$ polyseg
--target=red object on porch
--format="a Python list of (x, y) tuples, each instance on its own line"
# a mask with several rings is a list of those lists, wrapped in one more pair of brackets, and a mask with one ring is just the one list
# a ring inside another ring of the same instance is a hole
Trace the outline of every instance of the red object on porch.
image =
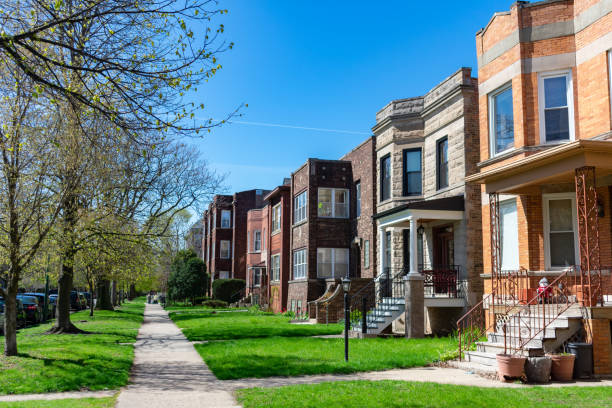
[(536, 302), (532, 300), (536, 297), (537, 289), (535, 288), (521, 288), (520, 291), (519, 295), (519, 299), (520, 303), (525, 305), (531, 301), (531, 304), (536, 304)]

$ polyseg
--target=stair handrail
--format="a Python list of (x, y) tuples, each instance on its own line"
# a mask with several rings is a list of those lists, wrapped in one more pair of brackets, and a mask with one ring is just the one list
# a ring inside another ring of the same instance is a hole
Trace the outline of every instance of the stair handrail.
[[(459, 359), (461, 362), (463, 351), (469, 351), (473, 344), (495, 326), (494, 312), (491, 300), (494, 299), (495, 291), (494, 289), (489, 294), (483, 297), (483, 299), (474, 306), (457, 321), (457, 329), (458, 343)], [(466, 341), (462, 341), (464, 333), (463, 327), (465, 326), (470, 327), (466, 337)], [(485, 310), (489, 311), (491, 317), (489, 325), (487, 327)], [(471, 322), (476, 317), (478, 317), (482, 322), (482, 324), (472, 324)], [(483, 316), (474, 316), (480, 313), (481, 311)], [(485, 308), (485, 304), (490, 305), (486, 310)], [(477, 335), (473, 336), (475, 331), (477, 331)]]
[[(582, 273), (577, 273), (577, 267), (568, 267), (560, 275), (549, 284), (546, 290), (538, 293), (526, 302), (526, 306), (517, 312), (510, 316), (509, 320), (514, 324), (510, 326), (518, 328), (518, 340), (516, 336), (511, 336), (508, 348), (510, 354), (517, 354), (523, 352), (527, 345), (543, 332), (565, 312), (573, 306), (579, 304), (578, 296), (571, 293), (570, 288), (577, 287)], [(533, 304), (535, 307), (537, 314), (531, 315)], [(526, 336), (522, 337), (525, 330)]]

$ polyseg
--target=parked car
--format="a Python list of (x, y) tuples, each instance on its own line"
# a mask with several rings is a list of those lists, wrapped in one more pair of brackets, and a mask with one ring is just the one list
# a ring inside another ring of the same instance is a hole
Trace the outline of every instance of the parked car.
[[(19, 299), (17, 299), (17, 328), (24, 327), (26, 324), (26, 316), (25, 311), (23, 305)], [(5, 303), (4, 299), (0, 297), (0, 333), (4, 334), (5, 307), (4, 303)]]
[(56, 317), (57, 305), (57, 299), (58, 295), (56, 294), (50, 294), (49, 297), (49, 304), (51, 308), (52, 312), (52, 318), (54, 318)]
[[(49, 302), (47, 306), (47, 310), (42, 312), (43, 319), (41, 320), (46, 321), (53, 318), (54, 314), (53, 307), (50, 302)], [(39, 302), (39, 305), (41, 305), (41, 309), (44, 309), (45, 300), (45, 296), (44, 293), (39, 293), (29, 292), (24, 294), (24, 295), (37, 297)]]
[(78, 311), (83, 309), (84, 307), (83, 306), (82, 299), (79, 295), (77, 291), (72, 291), (70, 294), (70, 308)]
[(43, 306), (39, 304), (38, 298), (35, 296), (28, 296), (20, 294), (16, 297), (22, 302), (26, 315), (27, 321), (34, 323), (38, 323), (42, 321), (43, 313)]

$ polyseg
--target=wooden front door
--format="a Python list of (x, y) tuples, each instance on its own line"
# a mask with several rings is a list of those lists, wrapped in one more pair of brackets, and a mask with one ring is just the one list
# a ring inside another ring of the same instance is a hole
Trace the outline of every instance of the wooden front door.
[(443, 227), (438, 227), (433, 229), (433, 240), (434, 252), (433, 267), (439, 267), (443, 266), (446, 267), (454, 264), (454, 241), (453, 226), (445, 226)]

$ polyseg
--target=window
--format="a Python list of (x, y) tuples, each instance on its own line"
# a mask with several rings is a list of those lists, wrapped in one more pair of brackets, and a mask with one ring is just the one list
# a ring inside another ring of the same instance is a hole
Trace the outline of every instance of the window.
[(261, 285), (261, 269), (259, 268), (254, 268), (252, 269), (253, 279), (253, 286), (257, 286), (257, 287)]
[(266, 248), (266, 230), (264, 227), (263, 233), (263, 237), (262, 241), (263, 241), (262, 247), (265, 252)]
[(355, 184), (356, 196), (356, 215), (358, 218), (361, 214), (361, 184), (362, 183), (358, 182)]
[(364, 245), (363, 255), (364, 257), (363, 261), (364, 265), (364, 268), (369, 268), (370, 264), (370, 242), (369, 240), (365, 240)]
[(514, 147), (513, 97), (511, 83), (505, 86), (489, 95), (489, 131), (491, 156), (494, 156), (511, 148)]
[(518, 227), (517, 208), (516, 199), (511, 199), (500, 202), (499, 209), (500, 216), (501, 246), (501, 270), (518, 270), (520, 266), (519, 257)]
[(217, 210), (215, 209), (213, 213), (213, 229), (217, 228), (217, 219), (216, 214), (217, 216)]
[(449, 184), (448, 179), (448, 138), (444, 137), (437, 142), (437, 190), (442, 189), (448, 187)]
[(294, 252), (293, 257), (293, 279), (305, 279), (307, 272), (307, 249), (302, 249)]
[(231, 228), (231, 211), (229, 210), (222, 210), (221, 215), (221, 228)]
[(307, 218), (307, 190), (297, 195), (294, 199), (294, 223), (301, 222)]
[(348, 189), (319, 188), (318, 193), (318, 216), (322, 217), (343, 218), (348, 218), (349, 214), (349, 210)]
[(349, 259), (349, 252), (348, 248), (317, 248), (317, 278), (329, 278), (344, 277), (348, 275)]
[(422, 169), (421, 160), (421, 148), (417, 149), (407, 149), (403, 151), (403, 165), (404, 169), (403, 178), (403, 196), (422, 195), (422, 178), (421, 173)]
[(380, 165), (380, 176), (381, 184), (380, 197), (380, 201), (384, 201), (391, 198), (391, 159), (390, 155), (381, 158)]
[(540, 127), (541, 143), (550, 143), (566, 141), (574, 139), (572, 81), (570, 71), (565, 72), (542, 74), (539, 78), (539, 91)]
[(253, 250), (256, 252), (260, 252), (261, 250), (261, 231), (257, 230), (253, 232)]
[(281, 210), (280, 203), (278, 204), (272, 208), (272, 232), (273, 234), (280, 230), (281, 228)]
[(562, 268), (576, 264), (579, 257), (577, 253), (576, 236), (576, 225), (577, 217), (576, 213), (575, 196), (572, 194), (552, 194), (544, 197), (545, 242), (546, 266), (552, 268)]
[(385, 233), (385, 237), (384, 266), (386, 268), (390, 268), (392, 259), (391, 260), (392, 248), (392, 236), (390, 231), (386, 231)]
[(229, 259), (230, 257), (230, 241), (228, 240), (221, 240), (220, 243), (220, 257), (223, 259)]
[(229, 279), (229, 271), (219, 271), (219, 279)]
[(212, 257), (213, 259), (216, 258), (215, 246), (215, 242), (213, 240), (212, 245)]
[(279, 281), (280, 279), (280, 255), (274, 255), (272, 256), (271, 257), (271, 280), (274, 281)]

